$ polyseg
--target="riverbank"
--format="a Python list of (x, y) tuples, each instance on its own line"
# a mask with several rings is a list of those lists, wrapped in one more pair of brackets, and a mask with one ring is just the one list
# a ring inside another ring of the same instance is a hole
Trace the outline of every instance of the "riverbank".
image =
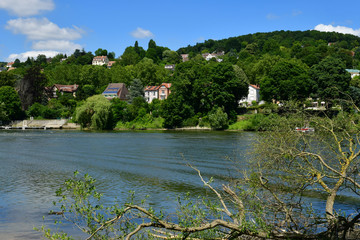
[(75, 123), (69, 123), (67, 119), (56, 119), (54, 120), (24, 120), (14, 121), (10, 124), (5, 126), (0, 126), (0, 129), (80, 129), (80, 125), (79, 125)]

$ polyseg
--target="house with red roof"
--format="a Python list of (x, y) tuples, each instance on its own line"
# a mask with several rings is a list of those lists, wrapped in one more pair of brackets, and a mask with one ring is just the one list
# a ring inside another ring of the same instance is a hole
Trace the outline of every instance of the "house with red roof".
[(171, 83), (163, 83), (159, 86), (147, 86), (144, 91), (145, 93), (145, 98), (148, 103), (150, 103), (155, 99), (163, 100), (168, 98), (167, 97), (170, 95), (171, 91), (170, 89), (171, 87)]
[(92, 65), (97, 65), (101, 66), (105, 64), (108, 65), (109, 61), (108, 57), (106, 56), (96, 56), (93, 58)]
[(251, 105), (253, 101), (256, 101), (258, 103), (260, 100), (260, 88), (259, 86), (250, 84), (249, 86), (248, 93), (247, 97), (244, 98), (239, 101), (239, 104), (244, 104)]

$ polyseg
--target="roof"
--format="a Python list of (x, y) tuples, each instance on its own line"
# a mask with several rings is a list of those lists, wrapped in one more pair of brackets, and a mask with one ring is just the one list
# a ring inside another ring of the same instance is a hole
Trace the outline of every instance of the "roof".
[(117, 94), (120, 99), (123, 100), (127, 100), (128, 90), (125, 85), (124, 83), (110, 83), (102, 94)]
[(109, 61), (108, 63), (108, 67), (110, 67), (117, 62), (115, 61)]
[(345, 69), (347, 72), (352, 73), (360, 73), (360, 70), (354, 69)]
[(163, 83), (159, 86), (162, 87), (160, 86), (164, 86), (169, 89), (171, 87), (171, 83)]
[(250, 84), (248, 85), (258, 90), (260, 90), (260, 87), (256, 85)]
[(96, 56), (92, 59), (95, 60), (101, 61), (101, 60), (105, 61), (107, 58), (108, 60), (107, 56)]
[(161, 87), (159, 86), (146, 86), (145, 91), (155, 91), (159, 89)]
[(79, 85), (74, 84), (72, 85), (68, 85), (54, 84), (54, 87), (56, 87), (58, 91), (67, 92), (72, 92), (70, 93), (77, 91), (77, 90), (79, 86)]

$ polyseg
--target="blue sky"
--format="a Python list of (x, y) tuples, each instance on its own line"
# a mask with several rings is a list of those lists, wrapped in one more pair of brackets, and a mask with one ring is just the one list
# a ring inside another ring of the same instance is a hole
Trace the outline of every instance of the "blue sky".
[(127, 0), (109, 0), (105, 1), (83, 0), (0, 0), (0, 61), (11, 61), (17, 58), (23, 60), (30, 56), (36, 57), (40, 53), (49, 56), (59, 53), (71, 54), (76, 48), (94, 52), (98, 47), (115, 52), (117, 58), (121, 55), (126, 47), (134, 44), (136, 40), (146, 49), (149, 40), (154, 39), (157, 45), (168, 47), (173, 50), (210, 39), (215, 40), (257, 32), (268, 32), (278, 30), (307, 30), (336, 31), (360, 36), (360, 16), (359, 12), (360, 2), (356, 0), (345, 1), (321, 0), (305, 0), (301, 1), (277, 0), (254, 0), (250, 1), (232, 0), (184, 0), (180, 1), (170, 0), (165, 1), (159, 0), (148, 1), (144, 0), (133, 1)]

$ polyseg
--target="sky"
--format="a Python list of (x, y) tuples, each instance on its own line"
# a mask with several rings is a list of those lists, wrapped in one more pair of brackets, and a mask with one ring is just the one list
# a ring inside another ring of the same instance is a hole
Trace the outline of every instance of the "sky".
[(104, 1), (86, 0), (0, 0), (0, 61), (7, 62), (12, 61), (17, 58), (24, 62), (28, 57), (37, 57), (40, 53), (50, 57), (60, 53), (72, 54), (75, 49), (84, 49), (93, 53), (99, 48), (114, 52), (118, 58), (128, 46), (133, 46), (136, 40), (146, 50), (150, 39), (154, 40), (158, 46), (163, 46), (174, 50), (211, 39), (216, 40), (259, 32), (269, 32), (279, 30), (306, 30), (333, 31), (352, 34), (360, 36), (360, 27), (359, 0), (345, 0), (341, 1), (327, 0), (304, 0), (300, 1), (282, 0), (176, 0), (132, 0), (110, 0)]

